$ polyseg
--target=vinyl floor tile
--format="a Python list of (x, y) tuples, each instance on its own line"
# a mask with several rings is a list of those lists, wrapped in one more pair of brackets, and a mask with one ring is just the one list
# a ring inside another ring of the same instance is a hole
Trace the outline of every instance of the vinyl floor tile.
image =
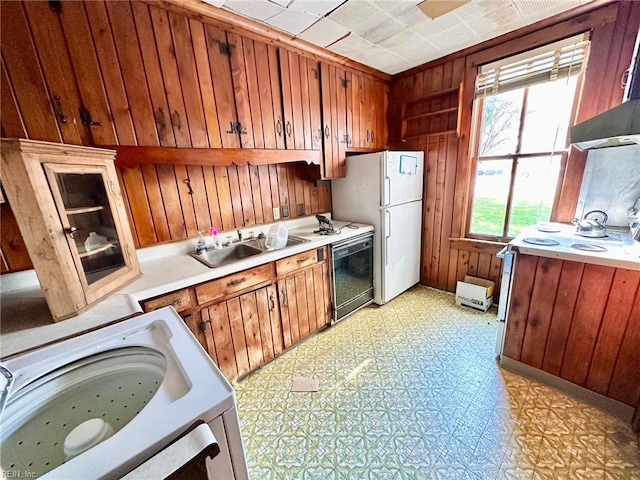
[[(553, 389), (499, 368), (494, 353), (496, 330), (494, 309), (485, 314), (454, 305), (453, 295), (419, 285), (382, 307), (367, 307), (336, 325), (311, 337), (262, 368), (234, 384), (251, 480), (310, 479), (348, 480), (375, 479), (468, 479), (472, 480), (509, 479), (575, 479), (640, 480), (640, 454), (637, 435), (623, 422)], [(306, 393), (290, 392), (294, 376), (307, 376), (320, 380), (319, 392)]]

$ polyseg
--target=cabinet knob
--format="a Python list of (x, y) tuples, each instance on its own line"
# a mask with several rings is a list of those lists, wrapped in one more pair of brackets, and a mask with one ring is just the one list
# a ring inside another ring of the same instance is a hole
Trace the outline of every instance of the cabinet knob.
[(328, 139), (330, 134), (329, 127), (330, 126), (326, 125), (324, 130), (324, 134), (327, 139)]
[(276, 131), (278, 136), (281, 137), (283, 129), (282, 128), (282, 123), (280, 119), (278, 119), (276, 123)]

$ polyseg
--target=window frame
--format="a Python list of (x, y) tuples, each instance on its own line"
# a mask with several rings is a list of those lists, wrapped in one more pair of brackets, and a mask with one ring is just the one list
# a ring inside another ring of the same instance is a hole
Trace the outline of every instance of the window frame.
[[(570, 146), (570, 127), (576, 124), (576, 115), (581, 96), (585, 69), (583, 67), (577, 77), (565, 143), (565, 148), (557, 151), (545, 152), (519, 153), (521, 145), (524, 123), (523, 119), (526, 114), (529, 86), (523, 87), (525, 91), (523, 97), (523, 107), (520, 114), (516, 152), (511, 154), (479, 156), (482, 122), (482, 114), (484, 110), (484, 97), (479, 97), (473, 102), (472, 109), (471, 153), (470, 158), (471, 163), (465, 224), (466, 238), (477, 240), (507, 243), (516, 237), (508, 237), (509, 218), (512, 207), (512, 201), (517, 170), (518, 158), (535, 157), (557, 155), (561, 155), (557, 182), (550, 215), (550, 222), (555, 220), (562, 190)], [(471, 225), (478, 167), (480, 160), (495, 160), (511, 159), (512, 165), (504, 224), (501, 236), (471, 232)], [(588, 58), (590, 45), (586, 45), (585, 62)]]

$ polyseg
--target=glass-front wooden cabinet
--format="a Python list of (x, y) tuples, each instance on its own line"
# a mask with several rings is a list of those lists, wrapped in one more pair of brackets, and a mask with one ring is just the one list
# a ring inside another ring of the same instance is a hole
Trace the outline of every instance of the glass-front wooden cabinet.
[(114, 165), (115, 151), (109, 150), (18, 139), (2, 139), (2, 176), (7, 196), (14, 212), (54, 320), (61, 320), (72, 316), (139, 276), (139, 267)]

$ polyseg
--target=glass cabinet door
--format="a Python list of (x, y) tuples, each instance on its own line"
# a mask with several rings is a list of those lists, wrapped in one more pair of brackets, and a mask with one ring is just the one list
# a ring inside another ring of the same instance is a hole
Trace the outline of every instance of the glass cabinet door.
[(126, 257), (122, 249), (119, 225), (114, 214), (114, 207), (112, 199), (113, 186), (107, 175), (107, 169), (103, 166), (87, 166), (60, 164), (44, 164), (49, 183), (75, 263), (85, 290), (99, 289), (103, 285), (113, 279), (114, 274), (128, 268)]

